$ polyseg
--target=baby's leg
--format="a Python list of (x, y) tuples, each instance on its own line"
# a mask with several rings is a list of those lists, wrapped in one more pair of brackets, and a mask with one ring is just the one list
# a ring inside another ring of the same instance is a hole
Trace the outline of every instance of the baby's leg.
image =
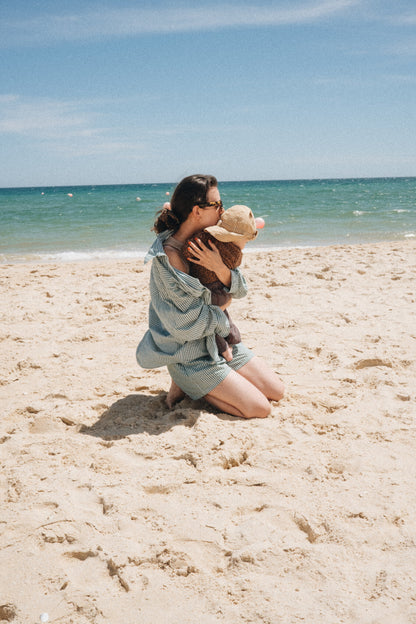
[(241, 341), (241, 336), (240, 332), (238, 328), (232, 320), (228, 313), (228, 317), (230, 326), (230, 332), (228, 336), (226, 338), (227, 343), (231, 345), (240, 343)]
[(227, 341), (222, 337), (216, 334), (215, 339), (216, 337), (216, 342), (219, 353), (227, 360), (225, 361), (231, 361), (233, 356), (232, 355), (232, 350), (229, 345)]
[(221, 354), (225, 359), (228, 362), (232, 361), (233, 357), (232, 350), (232, 348), (228, 345), (226, 349)]

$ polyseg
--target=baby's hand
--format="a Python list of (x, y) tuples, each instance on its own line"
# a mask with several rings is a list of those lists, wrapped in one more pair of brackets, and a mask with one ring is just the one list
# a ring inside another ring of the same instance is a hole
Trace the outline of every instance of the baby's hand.
[(225, 360), (229, 362), (233, 360), (232, 350), (230, 346), (228, 346), (226, 350), (221, 354), (224, 358)]

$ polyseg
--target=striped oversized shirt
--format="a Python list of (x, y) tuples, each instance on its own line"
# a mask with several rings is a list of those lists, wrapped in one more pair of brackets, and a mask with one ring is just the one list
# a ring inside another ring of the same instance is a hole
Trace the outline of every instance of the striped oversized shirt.
[[(136, 355), (138, 363), (144, 368), (155, 368), (175, 363), (187, 364), (198, 358), (209, 355), (214, 360), (218, 360), (218, 350), (215, 340), (215, 334), (226, 337), (230, 332), (228, 318), (219, 307), (211, 304), (211, 292), (198, 279), (172, 267), (163, 248), (163, 243), (173, 232), (166, 231), (158, 235), (145, 258), (145, 263), (152, 259), (150, 283), (149, 328), (138, 345)], [(233, 269), (231, 273), (231, 284), (228, 291), (233, 298), (242, 298), (248, 293), (245, 280), (239, 269)]]

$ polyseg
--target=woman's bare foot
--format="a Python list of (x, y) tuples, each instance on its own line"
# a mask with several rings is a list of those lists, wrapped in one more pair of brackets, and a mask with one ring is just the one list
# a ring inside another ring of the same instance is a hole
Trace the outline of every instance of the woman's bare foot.
[(170, 410), (176, 403), (184, 398), (185, 394), (173, 380), (172, 380), (170, 388), (168, 393), (166, 397), (166, 405)]
[(232, 350), (230, 346), (228, 346), (228, 348), (221, 354), (225, 359), (225, 360), (229, 362), (233, 360)]

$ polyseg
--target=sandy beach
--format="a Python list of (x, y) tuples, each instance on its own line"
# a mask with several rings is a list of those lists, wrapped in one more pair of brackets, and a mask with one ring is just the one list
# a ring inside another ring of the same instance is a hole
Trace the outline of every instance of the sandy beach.
[(245, 255), (242, 268), (250, 288), (247, 298), (232, 303), (231, 312), (246, 344), (267, 360), (285, 383), (287, 394), (268, 419), (247, 421), (219, 413), (203, 401), (184, 400), (169, 412), (163, 401), (170, 381), (166, 369), (140, 370), (135, 359), (136, 346), (147, 327), (149, 266), (138, 260), (78, 263), (0, 265), (0, 392), (1, 406), (0, 622), (32, 624), (45, 612), (53, 624), (211, 624), (218, 623), (416, 624), (416, 476), (415, 429), (416, 333), (415, 311), (416, 249), (413, 241), (363, 245), (279, 250)]

